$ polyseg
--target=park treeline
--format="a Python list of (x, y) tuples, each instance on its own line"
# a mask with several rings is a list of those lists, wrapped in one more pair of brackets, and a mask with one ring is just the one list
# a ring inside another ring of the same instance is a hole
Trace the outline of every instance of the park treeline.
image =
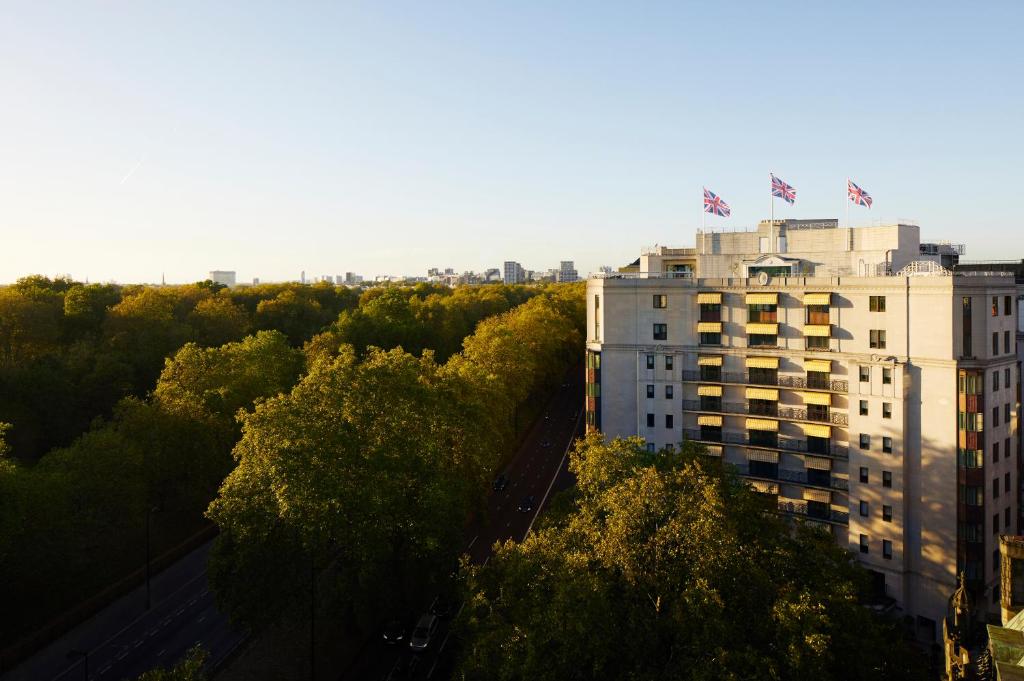
[[(11, 641), (144, 564), (147, 517), (151, 524), (154, 555), (194, 532), (238, 459), (245, 466), (243, 431), (260, 414), (322, 374), (326, 366), (347, 362), (356, 372), (386, 356), (405, 357), (420, 367), (447, 360), (446, 367), (462, 364), (484, 329), (539, 309), (554, 311), (548, 319), (578, 334), (583, 324), (582, 289), (571, 286), (531, 287), (482, 286), (453, 289), (429, 285), (380, 287), (361, 291), (326, 285), (281, 284), (229, 290), (208, 283), (167, 287), (112, 286), (30, 277), (0, 291), (0, 598), (6, 613), (0, 620), (0, 640)], [(346, 385), (338, 387), (353, 401), (375, 404), (378, 418), (388, 418), (389, 405), (368, 388)], [(214, 520), (224, 521), (225, 501), (214, 505)], [(228, 478), (223, 496), (229, 498), (236, 475)], [(336, 443), (363, 450), (368, 442)], [(398, 393), (418, 389), (416, 381)], [(481, 484), (483, 472), (467, 484)]]

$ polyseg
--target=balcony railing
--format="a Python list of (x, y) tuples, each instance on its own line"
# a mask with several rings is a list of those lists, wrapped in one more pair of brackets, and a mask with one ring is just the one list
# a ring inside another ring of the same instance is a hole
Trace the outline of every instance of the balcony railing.
[(822, 520), (839, 524), (848, 525), (849, 520), (849, 516), (848, 512), (830, 509), (827, 516), (820, 515), (816, 513), (809, 513), (807, 503), (801, 501), (779, 500), (778, 504), (778, 508), (780, 512), (788, 514), (801, 516), (817, 520)]
[(752, 381), (749, 374), (729, 372), (721, 372), (718, 378), (703, 378), (699, 371), (683, 370), (683, 381), (694, 382), (706, 382), (749, 385), (759, 385), (803, 389), (813, 389), (844, 393), (848, 391), (848, 380), (807, 378), (801, 376), (780, 375), (773, 378), (761, 377)]
[(777, 404), (753, 405), (746, 403), (721, 403), (718, 408), (711, 408), (711, 405), (705, 406), (698, 400), (682, 400), (682, 407), (684, 411), (696, 411), (732, 414), (740, 414), (771, 417), (776, 418), (824, 423), (840, 426), (848, 426), (848, 415), (830, 410), (823, 414), (809, 411), (805, 408), (799, 407), (778, 406)]
[(848, 426), (848, 415), (830, 410), (824, 413), (810, 411), (806, 408), (781, 406), (777, 409), (779, 418), (827, 423), (839, 426)]
[(796, 470), (778, 469), (776, 475), (764, 474), (755, 474), (750, 472), (748, 463), (729, 463), (736, 468), (739, 475), (766, 480), (773, 480), (782, 482), (799, 484), (804, 486), (841, 491), (848, 491), (848, 480), (833, 475), (825, 476), (827, 479), (811, 481), (806, 470), (802, 471)]
[(826, 448), (816, 445), (809, 448), (808, 441), (779, 435), (777, 445), (764, 445), (751, 440), (747, 433), (723, 432), (720, 439), (706, 439), (702, 438), (700, 429), (691, 429), (683, 428), (684, 437), (691, 440), (716, 444), (732, 444), (803, 453), (820, 456), (844, 459), (848, 459), (848, 449), (845, 445), (831, 444)]

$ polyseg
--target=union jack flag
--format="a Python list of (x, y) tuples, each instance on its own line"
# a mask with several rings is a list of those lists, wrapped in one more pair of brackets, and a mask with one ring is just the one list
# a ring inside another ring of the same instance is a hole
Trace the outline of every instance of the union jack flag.
[(864, 190), (848, 179), (848, 197), (850, 201), (858, 205), (865, 206), (870, 209), (873, 201), (872, 197)]
[(719, 216), (728, 217), (731, 211), (728, 205), (722, 199), (712, 192), (704, 188), (704, 211)]
[(780, 198), (791, 204), (795, 203), (796, 192), (794, 188), (772, 174), (771, 175), (771, 190), (772, 196)]

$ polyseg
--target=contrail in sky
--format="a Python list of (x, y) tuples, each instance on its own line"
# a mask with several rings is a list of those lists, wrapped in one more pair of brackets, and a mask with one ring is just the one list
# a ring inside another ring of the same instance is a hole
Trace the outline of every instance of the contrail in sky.
[(136, 172), (141, 165), (142, 159), (140, 159), (135, 165), (124, 177), (120, 182), (119, 185), (124, 185), (127, 180)]

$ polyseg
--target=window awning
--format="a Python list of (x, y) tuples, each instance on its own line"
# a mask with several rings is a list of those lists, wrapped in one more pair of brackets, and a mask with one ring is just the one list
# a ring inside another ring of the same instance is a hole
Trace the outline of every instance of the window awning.
[(826, 324), (816, 325), (807, 324), (803, 328), (804, 337), (830, 337), (831, 326)]
[(747, 482), (755, 492), (765, 494), (774, 495), (778, 495), (779, 491), (779, 487), (778, 483), (755, 480), (748, 480)]
[(723, 358), (720, 356), (698, 356), (698, 366), (722, 366), (723, 362)]
[(721, 333), (722, 327), (721, 322), (698, 322), (697, 329), (698, 333)]
[(709, 456), (722, 457), (723, 449), (722, 445), (705, 445), (702, 453)]
[(755, 461), (769, 463), (778, 463), (778, 452), (752, 449), (746, 449), (745, 453), (748, 461)]
[(804, 458), (806, 468), (811, 469), (832, 471), (832, 463), (831, 459), (819, 457), (815, 457), (807, 455)]
[(804, 306), (822, 305), (827, 306), (831, 304), (831, 293), (805, 293), (803, 298)]
[(722, 294), (719, 292), (699, 292), (697, 298), (698, 304), (721, 304)]
[(825, 359), (805, 359), (803, 363), (806, 371), (811, 372), (818, 372), (831, 373), (831, 360)]
[(749, 387), (745, 389), (745, 395), (747, 399), (753, 399), (774, 401), (778, 401), (779, 397), (779, 393), (777, 389), (765, 388), (755, 388)]
[(698, 395), (701, 396), (722, 397), (722, 386), (714, 385), (700, 385), (698, 388)]
[(699, 426), (714, 426), (721, 427), (723, 421), (722, 416), (716, 415), (700, 414), (697, 420)]
[(778, 293), (748, 293), (745, 298), (746, 304), (751, 305), (751, 304), (774, 305), (778, 304)]
[(804, 500), (826, 503), (831, 503), (831, 491), (803, 488), (803, 496)]
[(745, 357), (745, 366), (748, 368), (778, 369), (779, 357)]
[(746, 330), (748, 334), (769, 335), (778, 335), (778, 323), (762, 323), (753, 322), (751, 323), (747, 323)]
[(831, 393), (800, 392), (806, 405), (807, 404), (825, 406), (831, 406)]
[(810, 437), (829, 438), (831, 437), (831, 431), (830, 426), (821, 424), (799, 424), (805, 435)]
[(778, 432), (778, 421), (768, 419), (746, 418), (746, 428), (749, 430), (753, 430), (774, 432)]

